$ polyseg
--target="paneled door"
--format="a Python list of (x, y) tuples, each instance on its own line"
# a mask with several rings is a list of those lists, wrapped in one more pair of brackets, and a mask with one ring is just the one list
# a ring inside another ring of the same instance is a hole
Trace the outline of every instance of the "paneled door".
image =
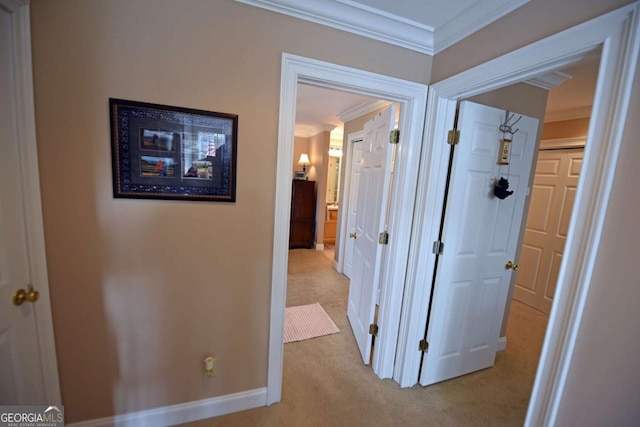
[[(523, 116), (517, 123), (517, 132), (513, 137), (509, 165), (498, 165), (501, 135), (499, 127), (505, 121), (506, 111), (466, 101), (460, 104), (458, 124), (460, 139), (454, 150), (442, 237), (444, 248), (439, 258), (434, 286), (431, 315), (428, 320), (427, 337), (429, 347), (423, 359), (420, 381), (421, 385), (427, 385), (493, 366), (510, 284), (514, 269), (506, 266), (518, 263), (514, 257), (517, 249), (537, 135), (538, 119)], [(494, 196), (494, 186), (500, 177), (508, 178), (511, 195), (503, 199)]]
[(583, 148), (546, 150), (539, 152), (529, 210), (520, 258), (520, 267), (516, 280), (514, 295), (515, 299), (546, 313), (550, 312), (567, 235), (583, 157)]
[(356, 221), (358, 205), (357, 203), (361, 169), (362, 165), (363, 143), (363, 139), (357, 139), (348, 142), (353, 145), (351, 160), (351, 175), (348, 195), (346, 196), (348, 209), (347, 222), (347, 236), (344, 236), (345, 242), (345, 246), (343, 274), (349, 278), (352, 276), (353, 260), (353, 255), (355, 244)]
[(365, 124), (360, 181), (358, 188), (357, 212), (354, 241), (353, 268), (349, 286), (348, 307), (347, 314), (360, 352), (365, 364), (369, 363), (373, 338), (369, 333), (369, 325), (373, 324), (377, 294), (380, 278), (383, 245), (379, 244), (379, 233), (384, 231), (389, 193), (392, 152), (389, 141), (390, 132), (395, 120), (395, 106), (391, 106)]
[(0, 0), (0, 99), (0, 405), (32, 405), (59, 404), (59, 387), (57, 383), (57, 370), (52, 345), (53, 339), (49, 313), (45, 268), (42, 223), (39, 201), (39, 182), (34, 140), (28, 137), (33, 127), (32, 121), (25, 119), (28, 111), (32, 111), (32, 99), (24, 94), (30, 92), (30, 83), (25, 85), (24, 80), (30, 77), (30, 61), (22, 55), (29, 52), (26, 23), (29, 19), (24, 6), (17, 2), (7, 2)]

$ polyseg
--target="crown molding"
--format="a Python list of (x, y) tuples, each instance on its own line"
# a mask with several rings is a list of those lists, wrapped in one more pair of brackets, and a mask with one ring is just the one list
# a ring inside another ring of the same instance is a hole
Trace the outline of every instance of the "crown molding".
[(509, 13), (529, 2), (531, 0), (499, 0), (490, 2), (484, 1), (478, 2), (467, 8), (453, 19), (446, 24), (436, 29), (432, 50), (434, 55), (441, 52), (449, 47)]
[(429, 55), (435, 55), (471, 34), (528, 2), (530, 0), (495, 0), (491, 2), (478, 2), (468, 8), (444, 25), (436, 29), (432, 27), (349, 0), (234, 0), (237, 2), (269, 10), (384, 42)]
[(587, 107), (582, 107), (559, 111), (546, 113), (544, 119), (545, 123), (587, 118), (591, 117), (592, 106), (585, 106)]
[(258, 7), (316, 23), (388, 43), (429, 55), (433, 55), (433, 28), (373, 9), (357, 3), (331, 0), (234, 0), (237, 2)]
[(309, 138), (318, 134), (322, 132), (331, 132), (338, 126), (330, 124), (325, 124), (321, 125), (318, 125), (311, 128), (304, 130), (295, 129), (295, 136), (298, 137)]
[(524, 82), (530, 85), (538, 87), (546, 90), (550, 90), (558, 86), (568, 80), (572, 78), (572, 75), (559, 71), (553, 71), (553, 72), (544, 74), (527, 80)]
[(375, 101), (366, 102), (345, 110), (337, 115), (338, 119), (343, 122), (347, 122), (380, 109), (390, 106), (392, 103), (391, 101), (381, 100), (373, 100)]

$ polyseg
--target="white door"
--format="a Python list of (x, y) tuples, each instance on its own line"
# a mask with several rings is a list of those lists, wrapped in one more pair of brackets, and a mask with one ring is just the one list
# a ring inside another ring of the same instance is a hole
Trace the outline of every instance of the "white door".
[[(517, 262), (514, 257), (517, 247), (537, 133), (538, 119), (523, 117), (517, 124), (518, 131), (512, 139), (510, 165), (498, 166), (501, 133), (498, 128), (505, 121), (505, 111), (468, 102), (461, 102), (458, 123), (461, 139), (455, 147), (442, 238), (444, 248), (438, 262), (432, 306), (427, 333), (428, 350), (423, 359), (420, 382), (423, 386), (493, 366), (502, 321), (513, 270), (505, 268), (508, 261)], [(515, 193), (504, 199), (495, 198), (493, 191), (496, 180), (501, 177), (508, 178), (510, 191)]]
[(389, 137), (395, 118), (395, 106), (391, 106), (365, 124), (361, 169), (357, 203), (357, 213), (355, 229), (356, 236), (353, 254), (352, 277), (350, 281), (347, 314), (365, 365), (369, 363), (372, 342), (372, 338), (369, 334), (369, 326), (373, 323), (378, 285), (380, 278), (382, 251), (383, 246), (379, 244), (379, 233), (384, 231), (390, 182), (389, 176), (392, 153), (389, 141)]
[[(27, 291), (33, 280), (34, 263), (29, 254), (44, 248), (29, 247), (34, 241), (35, 230), (28, 228), (27, 221), (36, 217), (28, 208), (25, 189), (35, 191), (22, 180), (28, 175), (38, 182), (38, 164), (27, 160), (21, 133), (19, 112), (16, 59), (14, 55), (20, 52), (16, 40), (16, 14), (9, 9), (4, 9), (0, 3), (0, 94), (0, 181), (0, 405), (44, 405), (47, 399), (57, 400), (56, 393), (46, 394), (44, 369), (41, 363), (41, 352), (36, 321), (36, 314), (45, 317), (48, 313), (36, 312), (37, 304), (48, 304), (48, 300), (39, 303), (25, 302), (19, 306), (14, 304), (14, 293), (20, 289)], [(57, 373), (50, 372), (46, 378), (57, 377)]]
[(362, 164), (363, 142), (361, 139), (348, 142), (353, 144), (351, 160), (351, 169), (350, 186), (348, 194), (346, 198), (348, 207), (347, 222), (347, 235), (342, 238), (346, 238), (345, 246), (343, 274), (349, 278), (352, 278), (353, 258), (353, 253), (355, 245), (355, 237), (356, 227), (358, 191), (360, 182), (360, 176)]
[(550, 312), (567, 235), (583, 157), (583, 148), (576, 149), (546, 150), (539, 153), (531, 194), (531, 198), (520, 258), (520, 266), (516, 280), (513, 298), (546, 313)]

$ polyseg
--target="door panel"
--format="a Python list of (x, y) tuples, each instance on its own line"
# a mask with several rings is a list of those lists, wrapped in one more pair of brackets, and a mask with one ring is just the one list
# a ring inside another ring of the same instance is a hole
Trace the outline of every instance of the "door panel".
[(23, 173), (30, 173), (21, 169), (21, 154), (20, 135), (18, 131), (18, 106), (16, 97), (15, 72), (12, 20), (12, 14), (0, 6), (0, 94), (0, 138), (0, 190), (0, 385), (0, 403), (4, 405), (19, 404), (44, 404), (44, 387), (37, 336), (34, 305), (30, 303), (25, 303), (19, 307), (13, 304), (13, 293), (21, 288), (26, 290), (32, 282), (28, 253), (27, 230), (25, 220), (25, 208), (21, 177)]
[(583, 149), (548, 150), (540, 152), (536, 168), (531, 200), (521, 255), (520, 269), (517, 276), (514, 294), (515, 299), (549, 314), (551, 308), (574, 201), (582, 162)]
[[(431, 316), (428, 323), (427, 338), (429, 349), (423, 360), (420, 383), (427, 385), (492, 366), (494, 362), (500, 328), (504, 313), (512, 272), (504, 268), (507, 261), (518, 262), (513, 258), (516, 251), (530, 174), (538, 123), (537, 119), (523, 116), (517, 125), (518, 131), (513, 137), (510, 165), (497, 165), (501, 135), (499, 128), (505, 118), (505, 111), (469, 102), (461, 102), (458, 123), (461, 139), (455, 147), (442, 238), (445, 248), (439, 258), (435, 282)], [(510, 191), (514, 194), (502, 200), (494, 196), (493, 189), (499, 177), (508, 178)]]
[(352, 278), (353, 259), (353, 255), (355, 243), (355, 239), (351, 235), (357, 231), (355, 227), (358, 210), (358, 194), (362, 164), (363, 146), (363, 141), (353, 142), (354, 146), (352, 151), (350, 189), (348, 197), (348, 204), (347, 233), (345, 247), (343, 274), (349, 278)]
[(392, 153), (388, 140), (395, 116), (395, 109), (393, 105), (365, 124), (364, 133), (362, 161), (358, 191), (357, 210), (355, 232), (358, 237), (354, 239), (353, 266), (353, 274), (350, 281), (348, 304), (348, 317), (362, 357), (365, 364), (369, 364), (372, 342), (368, 327), (374, 321), (375, 304), (381, 268), (382, 246), (378, 242), (379, 233), (384, 230), (390, 181), (390, 169)]

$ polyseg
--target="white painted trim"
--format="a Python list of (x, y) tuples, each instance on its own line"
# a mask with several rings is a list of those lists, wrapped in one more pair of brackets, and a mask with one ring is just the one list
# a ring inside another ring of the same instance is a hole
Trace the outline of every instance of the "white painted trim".
[(535, 76), (530, 79), (526, 80), (524, 83), (547, 90), (550, 90), (560, 85), (566, 81), (572, 78), (572, 75), (559, 71), (552, 71), (554, 72), (547, 73), (540, 76)]
[(364, 131), (360, 130), (347, 135), (345, 155), (343, 157), (342, 166), (344, 169), (341, 181), (342, 187), (340, 190), (339, 204), (340, 208), (340, 222), (339, 235), (337, 236), (338, 244), (338, 257), (336, 270), (341, 273), (344, 271), (344, 256), (346, 248), (346, 240), (348, 221), (348, 214), (351, 202), (346, 195), (350, 193), (352, 167), (353, 145), (355, 140), (364, 139)]
[[(447, 137), (441, 122), (451, 115), (454, 101), (519, 82), (538, 74), (563, 67), (593, 49), (602, 48), (602, 56), (584, 160), (556, 292), (525, 425), (554, 425), (574, 349), (577, 334), (589, 289), (594, 260), (599, 247), (600, 238), (616, 167), (640, 45), (640, 29), (638, 22), (640, 3), (636, 2), (456, 75), (432, 86), (430, 92), (423, 155), (424, 168), (421, 172), (418, 200), (437, 200), (442, 182), (438, 170), (446, 160), (443, 150), (438, 148)], [(431, 275), (420, 268), (415, 262), (429, 263), (428, 259), (412, 256), (406, 292), (422, 299), (419, 310), (405, 310), (408, 342), (423, 335), (427, 309)], [(398, 357), (403, 358), (402, 386), (407, 385), (418, 377), (419, 353), (408, 351)], [(429, 235), (428, 230), (433, 227), (433, 215), (416, 215), (417, 220), (414, 235)], [(425, 244), (412, 246), (412, 250), (427, 254), (425, 246), (430, 246), (429, 240), (422, 240)], [(436, 176), (427, 186), (424, 180)]]
[(391, 205), (396, 207), (389, 217), (389, 233), (397, 238), (391, 239), (384, 256), (385, 270), (382, 282), (383, 291), (378, 317), (380, 328), (373, 363), (373, 370), (380, 378), (390, 378), (393, 374), (396, 342), (402, 304), (402, 296), (405, 278), (416, 189), (427, 92), (427, 86), (391, 77), (284, 53), (282, 58), (276, 189), (271, 301), (267, 397), (267, 404), (279, 402), (281, 398), (283, 347), (283, 329), (287, 275), (289, 223), (291, 188), (291, 168), (293, 152), (297, 84), (301, 82), (318, 86), (332, 88), (400, 103), (401, 107), (400, 126), (403, 130), (396, 155), (396, 171), (393, 183)]
[(436, 54), (528, 2), (530, 0), (495, 0), (491, 2), (477, 2), (444, 25), (436, 29), (430, 26), (368, 6), (356, 1), (348, 0), (235, 0), (238, 2), (258, 7), (381, 41), (429, 55)]
[(319, 251), (323, 251), (324, 249), (324, 244), (322, 243), (315, 243), (315, 250)]
[(366, 102), (357, 106), (353, 107), (341, 112), (337, 115), (338, 119), (343, 122), (347, 122), (380, 109), (388, 107), (393, 104), (392, 102), (383, 100), (373, 100), (375, 101)]
[(258, 7), (348, 32), (430, 55), (433, 55), (433, 29), (427, 26), (376, 10), (364, 7), (354, 2), (327, 0), (234, 0), (240, 3)]
[(577, 137), (575, 138), (569, 138), (549, 139), (540, 141), (539, 150), (560, 149), (583, 148), (586, 146), (586, 137)]
[(505, 351), (507, 347), (507, 340), (506, 336), (504, 337), (500, 337), (497, 344), (496, 349), (497, 352), (501, 351)]
[(31, 48), (30, 11), (29, 2), (0, 0), (0, 5), (5, 6), (14, 16), (13, 22), (14, 30), (16, 69), (15, 73), (17, 93), (16, 99), (18, 110), (17, 115), (20, 153), (25, 211), (25, 217), (28, 245), (28, 254), (32, 284), (40, 295), (38, 304), (34, 305), (40, 355), (40, 361), (44, 384), (44, 393), (48, 403), (61, 404), (61, 399), (51, 309), (43, 224), (37, 150), (33, 88)]
[(259, 407), (266, 406), (266, 388), (251, 390), (208, 399), (161, 407), (132, 413), (97, 419), (67, 424), (68, 427), (116, 427), (154, 426), (161, 427), (187, 423)]
[(554, 112), (549, 112), (545, 114), (544, 121), (545, 123), (587, 118), (591, 117), (592, 106), (587, 106), (585, 107), (581, 107), (565, 110)]
[(338, 126), (330, 124), (322, 124), (306, 130), (304, 132), (300, 131), (295, 131), (295, 136), (298, 137), (309, 138), (318, 134), (325, 131), (331, 132)]
[(433, 55), (437, 54), (477, 31), (525, 4), (530, 0), (504, 0), (502, 1), (480, 1), (465, 9), (462, 13), (445, 25), (435, 30), (433, 49)]

